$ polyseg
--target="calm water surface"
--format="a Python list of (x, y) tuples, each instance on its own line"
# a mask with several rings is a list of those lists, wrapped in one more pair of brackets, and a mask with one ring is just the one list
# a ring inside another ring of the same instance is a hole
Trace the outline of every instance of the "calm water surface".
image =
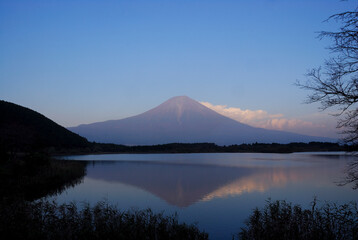
[(236, 234), (243, 225), (244, 221), (255, 207), (262, 207), (267, 199), (278, 200), (286, 200), (308, 207), (313, 198), (317, 197), (320, 202), (329, 201), (344, 203), (351, 201), (358, 201), (358, 190), (352, 190), (352, 185), (338, 186), (336, 184), (344, 179), (347, 162), (354, 160), (352, 156), (336, 153), (325, 154), (321, 153), (271, 154), (243, 153), (221, 153), (219, 154), (118, 154), (96, 155), (68, 156), (64, 159), (89, 161), (87, 168), (87, 174), (81, 184), (69, 189), (55, 197), (59, 203), (72, 201), (94, 203), (105, 199), (123, 209), (133, 208), (137, 209), (150, 208), (157, 212), (163, 212), (169, 215), (177, 211), (180, 220), (189, 223), (197, 222), (199, 228), (208, 232), (211, 239), (231, 239), (232, 234)]

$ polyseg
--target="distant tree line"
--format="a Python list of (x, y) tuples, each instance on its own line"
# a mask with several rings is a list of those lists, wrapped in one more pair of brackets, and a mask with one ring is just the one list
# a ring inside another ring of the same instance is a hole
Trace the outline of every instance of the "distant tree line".
[(156, 145), (134, 146), (130, 146), (111, 144), (95, 143), (94, 142), (90, 151), (95, 152), (107, 152), (130, 153), (246, 153), (250, 152), (263, 153), (281, 153), (304, 152), (329, 151), (350, 151), (351, 149), (346, 145), (339, 145), (338, 143), (322, 142), (312, 142), (308, 143), (292, 143), (286, 144), (270, 143), (272, 144), (262, 143), (244, 144), (236, 145), (220, 146), (213, 143), (175, 143)]

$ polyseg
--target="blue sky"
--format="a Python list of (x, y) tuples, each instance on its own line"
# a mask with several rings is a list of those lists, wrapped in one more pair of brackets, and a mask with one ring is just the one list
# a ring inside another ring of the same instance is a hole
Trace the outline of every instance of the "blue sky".
[[(188, 0), (174, 1), (82, 1), (78, 0), (66, 1), (0, 0), (0, 99), (13, 102), (36, 110), (62, 125), (69, 126), (131, 116), (149, 109), (174, 96), (186, 95), (196, 100), (225, 108), (265, 112), (268, 116), (311, 124), (314, 129), (320, 128), (321, 133), (314, 134), (334, 136), (334, 119), (327, 112), (318, 113), (318, 104), (307, 105), (302, 103), (308, 93), (293, 85), (296, 80), (306, 80), (304, 75), (310, 68), (320, 66), (329, 55), (327, 48), (331, 41), (317, 39), (317, 32), (323, 30), (336, 30), (336, 22), (322, 22), (332, 14), (356, 8), (358, 1), (319, 0), (301, 0), (203, 1)], [(282, 130), (291, 130), (288, 125)], [(293, 131), (302, 131), (291, 127)]]

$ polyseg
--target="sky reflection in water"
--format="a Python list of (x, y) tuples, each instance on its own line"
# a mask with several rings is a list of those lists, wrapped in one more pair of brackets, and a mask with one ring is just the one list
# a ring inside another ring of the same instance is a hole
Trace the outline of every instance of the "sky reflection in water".
[(191, 223), (198, 222), (199, 227), (208, 231), (213, 240), (224, 236), (228, 240), (232, 234), (237, 232), (253, 208), (263, 206), (267, 198), (278, 199), (285, 199), (307, 207), (315, 196), (322, 201), (348, 202), (358, 200), (358, 192), (351, 189), (351, 186), (338, 187), (336, 183), (344, 179), (344, 169), (351, 156), (330, 155), (292, 154), (242, 154), (138, 154), (70, 156), (67, 159), (91, 160), (87, 168), (87, 175), (82, 183), (58, 196), (58, 201), (87, 201), (91, 203), (107, 198), (111, 202), (122, 208), (145, 208), (149, 207), (157, 211), (164, 211), (169, 214), (178, 211), (181, 220)]

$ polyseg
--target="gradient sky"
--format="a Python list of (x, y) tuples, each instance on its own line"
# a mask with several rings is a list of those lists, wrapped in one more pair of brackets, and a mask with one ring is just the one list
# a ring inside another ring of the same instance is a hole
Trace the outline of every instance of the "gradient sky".
[(302, 104), (308, 93), (293, 85), (296, 80), (306, 80), (304, 75), (310, 68), (320, 66), (329, 55), (327, 48), (331, 41), (317, 39), (317, 32), (323, 30), (337, 30), (336, 22), (323, 22), (332, 14), (357, 8), (357, 1), (322, 0), (245, 0), (227, 1), (223, 0), (139, 1), (121, 1), (67, 0), (57, 1), (53, 0), (35, 1), (0, 0), (0, 99), (26, 106), (39, 112), (66, 127), (80, 124), (132, 116), (152, 108), (173, 96), (186, 95), (198, 101), (210, 104), (212, 108), (230, 109), (235, 112), (238, 120), (245, 118), (242, 114), (258, 114), (263, 119), (254, 118), (251, 125), (262, 126), (274, 120), (288, 122), (284, 127), (273, 124), (267, 127), (325, 136), (334, 136), (335, 119), (326, 112), (318, 112), (318, 104)]

